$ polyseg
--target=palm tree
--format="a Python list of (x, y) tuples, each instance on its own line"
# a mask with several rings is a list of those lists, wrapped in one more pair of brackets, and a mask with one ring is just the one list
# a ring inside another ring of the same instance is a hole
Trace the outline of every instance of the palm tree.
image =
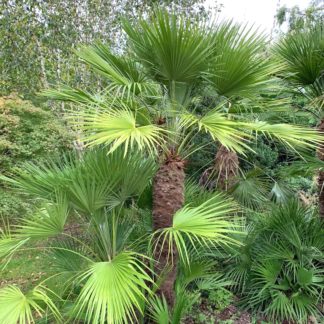
[[(155, 258), (158, 262), (155, 270), (158, 275), (163, 274), (164, 279), (159, 288), (159, 293), (165, 297), (168, 304), (172, 309), (175, 301), (174, 287), (179, 256), (183, 259), (183, 238), (178, 233), (185, 233), (192, 240), (198, 239), (199, 235), (212, 238), (211, 229), (201, 220), (196, 219), (197, 223), (187, 223), (181, 211), (184, 203), (185, 163), (192, 152), (201, 148), (192, 146), (192, 140), (198, 132), (206, 133), (230, 151), (241, 153), (249, 149), (249, 140), (255, 132), (278, 140), (290, 147), (296, 148), (310, 148), (321, 141), (322, 136), (313, 130), (286, 124), (278, 124), (272, 125), (265, 122), (242, 121), (241, 117), (230, 119), (223, 113), (224, 103), (216, 105), (204, 114), (200, 114), (194, 109), (193, 100), (196, 92), (203, 86), (211, 86), (217, 82), (215, 76), (210, 67), (217, 62), (217, 32), (223, 32), (230, 28), (229, 24), (217, 29), (205, 23), (198, 23), (158, 10), (150, 20), (142, 19), (134, 26), (124, 21), (124, 29), (128, 37), (129, 51), (123, 56), (113, 54), (108, 47), (101, 44), (82, 48), (79, 54), (82, 60), (107, 80), (109, 86), (98, 94), (83, 91), (66, 87), (56, 90), (47, 91), (45, 95), (55, 99), (70, 101), (79, 107), (71, 113), (74, 124), (81, 129), (88, 146), (106, 145), (111, 153), (122, 145), (126, 154), (133, 148), (148, 152), (156, 157), (159, 166), (153, 181), (153, 227), (156, 233)], [(239, 72), (238, 68), (233, 70), (238, 78), (247, 71)], [(250, 87), (243, 87), (241, 91), (249, 91)], [(226, 90), (230, 93), (230, 84)]]
[[(251, 119), (252, 114), (272, 112), (282, 110), (283, 106), (286, 102), (277, 100), (269, 100), (268, 97), (280, 92), (280, 87), (278, 83), (278, 79), (274, 79), (274, 74), (280, 67), (266, 52), (266, 37), (257, 33), (250, 28), (229, 22), (224, 23), (217, 27), (213, 35), (214, 41), (214, 56), (209, 67), (209, 91), (217, 101), (224, 101), (223, 112), (229, 119), (236, 119), (239, 112), (244, 119)], [(235, 184), (239, 174), (239, 161), (237, 153), (229, 150), (221, 144), (215, 156), (214, 164), (203, 173), (200, 180), (201, 184), (210, 189), (217, 187), (222, 190), (228, 190)]]
[[(306, 98), (307, 104), (304, 109), (309, 112), (318, 117), (319, 121), (318, 129), (320, 133), (324, 133), (324, 120), (323, 116), (324, 100), (324, 34), (322, 26), (318, 26), (309, 30), (299, 31), (295, 33), (290, 33), (278, 44), (276, 52), (280, 58), (284, 63), (282, 74), (290, 83), (295, 89), (298, 94)], [(318, 179), (319, 204), (320, 216), (324, 219), (324, 171), (320, 169)], [(324, 149), (321, 144), (317, 150), (318, 158), (324, 162)]]

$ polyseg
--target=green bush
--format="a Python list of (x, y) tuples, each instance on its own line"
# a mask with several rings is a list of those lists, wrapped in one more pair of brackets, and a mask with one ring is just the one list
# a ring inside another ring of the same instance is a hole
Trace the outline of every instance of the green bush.
[[(72, 148), (72, 136), (69, 132), (53, 113), (38, 107), (33, 106), (29, 101), (22, 100), (16, 96), (0, 97), (0, 175), (7, 175), (13, 172), (15, 168), (19, 168), (24, 162), (34, 160), (41, 160), (52, 155), (57, 155)], [(10, 218), (11, 219), (22, 216), (31, 212), (31, 208), (28, 203), (19, 196), (5, 188), (0, 182), (0, 217)]]
[(311, 213), (309, 209), (300, 206), (297, 201), (288, 201), (286, 205), (273, 209), (270, 214), (259, 216), (250, 227), (241, 247), (230, 250), (231, 259), (226, 268), (226, 276), (235, 282), (234, 287), (241, 296), (240, 303), (247, 308), (256, 312), (260, 311), (268, 318), (277, 323), (276, 321), (292, 320), (298, 323), (306, 323), (308, 316), (316, 316), (319, 312), (317, 306), (323, 301), (324, 277), (324, 260), (323, 256), (324, 250), (324, 228), (318, 216)]
[(221, 311), (223, 310), (231, 304), (232, 301), (233, 303), (233, 294), (229, 291), (224, 288), (221, 288), (213, 290), (209, 293), (208, 300), (217, 310)]
[(3, 217), (5, 218), (16, 219), (21, 216), (25, 214), (29, 214), (32, 210), (32, 208), (29, 203), (16, 194), (11, 191), (0, 188), (0, 218)]
[(64, 126), (52, 112), (34, 106), (28, 101), (24, 101), (14, 96), (0, 98), (0, 170), (1, 174), (5, 174), (11, 171), (13, 167), (19, 166), (23, 162), (36, 159), (38, 160), (53, 154), (57, 154), (70, 148), (72, 143), (72, 136)]

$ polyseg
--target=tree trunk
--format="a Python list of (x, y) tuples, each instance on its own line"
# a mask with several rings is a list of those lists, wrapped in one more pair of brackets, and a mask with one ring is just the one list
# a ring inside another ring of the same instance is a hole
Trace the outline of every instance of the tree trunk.
[(229, 151), (227, 148), (221, 145), (216, 154), (213, 166), (204, 171), (200, 179), (199, 183), (203, 186), (209, 190), (213, 190), (217, 188), (223, 191), (227, 191), (229, 189), (235, 184), (239, 169), (239, 162), (238, 157), (236, 152)]
[(40, 77), (42, 84), (42, 88), (43, 88), (47, 89), (49, 86), (46, 74), (45, 61), (44, 52), (43, 54), (42, 46), (40, 42), (36, 36), (36, 43), (39, 54), (40, 62), (40, 68), (41, 72)]
[[(324, 170), (320, 170), (318, 176), (318, 195), (319, 209), (319, 213), (320, 217), (324, 220)], [(324, 145), (321, 146), (317, 148), (317, 155), (320, 160), (324, 161)], [(322, 133), (324, 133), (324, 119), (322, 119), (318, 127), (319, 131)]]
[[(184, 200), (184, 182), (185, 178), (184, 167), (184, 162), (179, 158), (175, 157), (164, 162), (160, 167), (154, 179), (153, 188), (153, 226), (154, 230), (161, 229), (172, 226), (173, 216), (177, 210), (183, 206)], [(166, 299), (170, 308), (174, 307), (175, 298), (174, 285), (176, 278), (177, 272), (178, 254), (175, 246), (172, 252), (168, 250), (168, 242), (162, 242), (163, 238), (157, 243), (158, 245), (155, 254), (155, 260), (158, 261), (155, 270), (158, 276), (163, 272), (163, 277), (164, 279), (158, 291), (158, 294), (163, 295)]]

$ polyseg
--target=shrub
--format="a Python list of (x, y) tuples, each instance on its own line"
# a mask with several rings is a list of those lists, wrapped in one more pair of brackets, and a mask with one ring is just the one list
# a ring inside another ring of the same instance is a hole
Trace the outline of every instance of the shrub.
[[(64, 126), (52, 112), (33, 106), (29, 101), (25, 101), (14, 95), (0, 98), (0, 175), (7, 175), (20, 166), (26, 161), (35, 160), (40, 160), (51, 155), (59, 154), (71, 148), (72, 140), (72, 136)], [(21, 197), (7, 190), (0, 184), (0, 216), (12, 219), (17, 217), (21, 217), (31, 211), (29, 204), (24, 201)]]
[(72, 137), (62, 123), (51, 112), (38, 107), (33, 106), (29, 101), (24, 101), (15, 96), (9, 96), (0, 98), (0, 170), (1, 174), (7, 174), (13, 167), (18, 166), (23, 162), (34, 159), (38, 160), (50, 154), (57, 154), (71, 147)]
[(324, 250), (324, 229), (318, 216), (313, 214), (305, 207), (301, 207), (297, 201), (290, 201), (285, 205), (272, 210), (270, 214), (259, 216), (249, 230), (242, 247), (231, 249), (230, 253), (232, 257), (226, 269), (227, 276), (236, 283), (234, 288), (241, 294), (240, 303), (248, 309), (263, 312), (270, 320), (277, 321), (291, 320), (301, 323), (307, 323), (307, 316), (316, 316), (319, 311), (317, 306), (323, 300), (324, 278), (323, 256)]
[(32, 210), (32, 208), (28, 202), (27, 202), (19, 196), (11, 191), (0, 188), (0, 218), (2, 217), (6, 219), (6, 218), (10, 218), (11, 223), (13, 219), (18, 219), (16, 218), (21, 217), (25, 214), (30, 214)]

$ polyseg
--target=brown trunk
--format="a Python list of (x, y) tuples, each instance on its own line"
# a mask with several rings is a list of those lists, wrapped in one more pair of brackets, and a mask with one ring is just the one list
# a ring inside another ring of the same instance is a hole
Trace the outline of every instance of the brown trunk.
[[(319, 214), (322, 219), (324, 219), (324, 169), (323, 171), (319, 171), (318, 178), (318, 194), (319, 210)], [(317, 148), (317, 155), (320, 160), (324, 161), (324, 145), (321, 146)], [(319, 131), (322, 133), (324, 133), (324, 119), (322, 119), (318, 127)]]
[[(168, 160), (162, 165), (160, 167), (154, 179), (153, 188), (153, 226), (155, 230), (172, 226), (173, 214), (182, 207), (184, 202), (184, 182), (185, 178), (184, 167), (184, 163), (181, 159), (173, 158)], [(155, 270), (158, 276), (163, 272), (163, 277), (164, 279), (158, 291), (161, 296), (163, 294), (171, 308), (173, 307), (175, 301), (174, 284), (176, 279), (177, 271), (178, 254), (175, 247), (173, 251), (168, 251), (168, 241), (163, 244), (161, 239), (155, 253), (155, 260), (158, 260)]]
[(221, 145), (216, 154), (213, 166), (204, 171), (199, 181), (201, 185), (210, 190), (216, 189), (217, 188), (221, 190), (226, 191), (230, 188), (235, 184), (238, 173), (239, 167), (239, 162), (237, 154), (234, 152), (230, 151), (225, 147)]

